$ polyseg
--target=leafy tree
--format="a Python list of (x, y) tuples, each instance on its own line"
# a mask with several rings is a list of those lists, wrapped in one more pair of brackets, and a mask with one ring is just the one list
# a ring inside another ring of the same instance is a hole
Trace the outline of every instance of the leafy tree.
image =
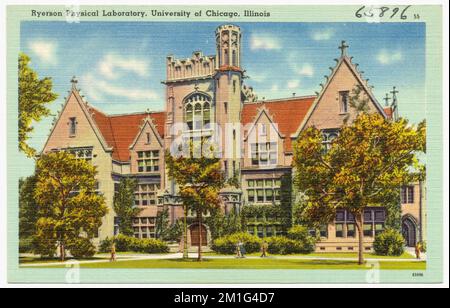
[(42, 118), (50, 115), (50, 110), (45, 106), (57, 98), (57, 94), (52, 92), (52, 79), (48, 77), (39, 80), (38, 74), (29, 67), (30, 59), (26, 54), (20, 52), (18, 63), (19, 76), (18, 76), (19, 122), (19, 150), (26, 154), (29, 157), (34, 157), (36, 150), (29, 146), (27, 141), (34, 129), (32, 125), (32, 121), (40, 121)]
[(126, 177), (122, 178), (118, 186), (118, 190), (116, 191), (114, 196), (113, 205), (114, 211), (118, 220), (119, 232), (124, 235), (129, 236), (133, 236), (133, 227), (132, 222), (133, 218), (138, 216), (141, 212), (143, 210), (135, 206), (135, 193), (137, 185), (136, 179)]
[(61, 260), (65, 261), (66, 247), (72, 247), (82, 238), (93, 239), (102, 223), (102, 219), (107, 213), (104, 196), (95, 192), (96, 186), (96, 167), (84, 160), (78, 159), (73, 155), (67, 152), (62, 151), (49, 153), (41, 156), (37, 161), (36, 168), (36, 174), (37, 180), (35, 192), (35, 198), (39, 208), (39, 217), (37, 224), (36, 242), (40, 251), (45, 251), (47, 255), (53, 255), (58, 244), (60, 249)]
[(158, 212), (156, 219), (156, 229), (155, 227), (156, 238), (160, 238), (165, 239), (168, 234), (169, 230), (169, 212), (168, 208), (166, 208), (161, 211)]
[[(179, 187), (179, 197), (183, 203), (185, 209), (189, 209), (195, 212), (197, 217), (197, 223), (201, 226), (203, 222), (203, 215), (209, 211), (219, 208), (221, 203), (219, 196), (220, 190), (224, 187), (225, 183), (223, 172), (221, 170), (220, 159), (215, 155), (216, 153), (212, 147), (206, 145), (205, 140), (195, 147), (193, 143), (188, 145), (189, 151), (188, 155), (172, 156), (170, 152), (166, 152), (166, 164), (168, 168), (168, 177), (175, 180)], [(202, 239), (201, 232), (199, 232), (198, 261), (202, 261)], [(185, 237), (187, 236), (185, 230)]]
[(30, 238), (35, 234), (36, 230), (36, 224), (38, 220), (39, 216), (39, 209), (34, 197), (34, 193), (36, 185), (36, 176), (33, 175), (24, 179), (19, 179), (19, 239), (26, 239)]
[(406, 119), (400, 119), (395, 122), (384, 119), (380, 114), (374, 114), (360, 113), (352, 124), (343, 126), (339, 136), (334, 140), (331, 147), (328, 151), (324, 150), (321, 131), (312, 126), (303, 131), (295, 147), (294, 167), (296, 167), (295, 184), (300, 191), (304, 192), (307, 199), (301, 215), (304, 220), (316, 224), (328, 223), (334, 220), (337, 209), (344, 209), (354, 215), (358, 232), (359, 244), (359, 263), (363, 264), (363, 226), (364, 222), (363, 217), (364, 209), (369, 206), (384, 206), (385, 201), (397, 193), (400, 187), (414, 179), (411, 169), (420, 165), (416, 156), (418, 152), (425, 152), (426, 126), (424, 121), (416, 126), (410, 125)]

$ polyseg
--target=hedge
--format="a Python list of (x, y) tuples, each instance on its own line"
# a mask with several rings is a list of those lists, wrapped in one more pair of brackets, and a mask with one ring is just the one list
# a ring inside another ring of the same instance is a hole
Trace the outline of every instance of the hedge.
[(169, 248), (167, 244), (161, 240), (149, 238), (150, 239), (140, 239), (123, 235), (119, 235), (111, 239), (107, 238), (101, 242), (99, 248), (100, 252), (107, 253), (111, 252), (112, 243), (115, 243), (117, 252), (126, 252), (130, 251), (134, 252), (151, 253), (169, 253)]
[(260, 251), (262, 240), (255, 236), (249, 234), (249, 233), (242, 232), (240, 233), (236, 233), (215, 239), (212, 244), (211, 249), (217, 253), (226, 254), (236, 254), (236, 247), (237, 243), (242, 242), (244, 246), (247, 253), (252, 253)]
[(67, 248), (69, 249), (71, 255), (75, 258), (89, 258), (94, 256), (96, 252), (96, 250), (94, 246), (88, 238), (79, 238), (74, 241), (74, 242), (69, 244)]
[(399, 231), (392, 229), (386, 229), (381, 233), (376, 236), (373, 245), (374, 250), (377, 255), (388, 256), (399, 256), (403, 254), (405, 241), (402, 235)]

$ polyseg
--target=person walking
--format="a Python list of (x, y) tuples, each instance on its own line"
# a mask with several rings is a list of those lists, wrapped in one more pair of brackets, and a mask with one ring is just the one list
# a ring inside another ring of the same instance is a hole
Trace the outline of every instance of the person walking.
[(114, 241), (111, 246), (111, 255), (110, 262), (115, 262), (116, 260), (116, 247)]
[(235, 247), (236, 249), (236, 258), (241, 258), (240, 242), (238, 242)]
[(246, 254), (244, 243), (240, 242), (240, 252), (241, 258), (245, 258), (245, 252)]
[(422, 250), (421, 243), (419, 242), (417, 242), (415, 246), (415, 249), (416, 259), (420, 260), (421, 258), (421, 248)]
[(267, 257), (267, 253), (268, 245), (266, 241), (264, 239), (261, 246), (261, 251), (262, 253), (261, 258), (263, 258)]

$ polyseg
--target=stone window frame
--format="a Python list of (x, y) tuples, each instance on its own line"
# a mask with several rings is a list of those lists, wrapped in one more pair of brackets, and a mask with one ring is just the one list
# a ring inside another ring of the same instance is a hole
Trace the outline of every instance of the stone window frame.
[[(255, 142), (250, 144), (250, 148), (251, 166), (261, 166), (265, 167), (270, 166), (274, 166), (278, 164), (278, 142)], [(270, 158), (275, 157), (275, 160)]]
[(135, 193), (134, 192), (135, 198), (134, 205), (137, 206), (154, 206), (158, 205), (158, 198), (157, 194), (161, 187), (159, 183), (138, 183)]
[(415, 189), (414, 185), (406, 185), (408, 186), (403, 186), (401, 190), (401, 203), (404, 204), (413, 204), (414, 202), (414, 197)]

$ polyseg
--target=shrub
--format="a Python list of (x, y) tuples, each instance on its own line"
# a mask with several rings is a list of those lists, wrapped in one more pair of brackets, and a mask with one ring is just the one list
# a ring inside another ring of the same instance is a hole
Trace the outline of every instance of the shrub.
[(56, 253), (57, 245), (55, 245), (53, 241), (45, 241), (38, 237), (34, 237), (32, 241), (33, 248), (33, 252), (36, 254), (41, 256), (41, 258), (48, 257), (48, 258), (52, 258), (54, 257)]
[(107, 238), (101, 241), (100, 240), (99, 248), (99, 252), (104, 253), (109, 253), (111, 252), (111, 248), (113, 243), (113, 239), (111, 239), (107, 237)]
[(422, 253), (426, 253), (427, 251), (427, 243), (426, 241), (422, 241), (418, 243), (420, 248), (420, 250)]
[(272, 254), (281, 254), (283, 255), (296, 253), (300, 253), (301, 247), (300, 243), (296, 241), (283, 236), (279, 236), (275, 237), (272, 237), (267, 239), (268, 245), (268, 252)]
[(402, 235), (399, 231), (392, 229), (387, 229), (383, 231), (383, 232), (376, 236), (373, 246), (374, 250), (377, 255), (388, 256), (399, 256), (403, 254), (404, 250), (404, 245), (405, 241)]
[(33, 239), (31, 238), (21, 238), (19, 241), (19, 253), (29, 253), (33, 252)]
[(169, 248), (165, 242), (155, 239), (142, 239), (144, 240), (139, 240), (141, 241), (141, 245), (139, 246), (139, 250), (140, 252), (151, 253), (167, 253), (169, 252)]
[(156, 239), (140, 239), (123, 235), (119, 235), (112, 239), (107, 238), (100, 243), (99, 249), (101, 252), (110, 253), (113, 242), (115, 243), (117, 252), (126, 252), (130, 251), (134, 252), (151, 253), (168, 253), (169, 249), (168, 245), (164, 242), (160, 240)]
[(247, 253), (252, 253), (260, 251), (262, 240), (257, 237), (244, 232), (240, 233), (236, 233), (222, 237), (218, 238), (213, 241), (211, 249), (217, 253), (226, 254), (236, 254), (236, 244), (240, 242), (244, 243), (244, 246)]
[(310, 235), (310, 234), (308, 230), (305, 226), (302, 226), (298, 225), (293, 227), (288, 231), (287, 237), (292, 240), (296, 241), (299, 245), (298, 250), (296, 253), (310, 253), (314, 251), (315, 250), (316, 238)]
[(88, 238), (79, 238), (70, 243), (67, 248), (70, 252), (71, 255), (75, 258), (89, 258), (94, 256), (96, 252), (96, 250), (94, 246)]

